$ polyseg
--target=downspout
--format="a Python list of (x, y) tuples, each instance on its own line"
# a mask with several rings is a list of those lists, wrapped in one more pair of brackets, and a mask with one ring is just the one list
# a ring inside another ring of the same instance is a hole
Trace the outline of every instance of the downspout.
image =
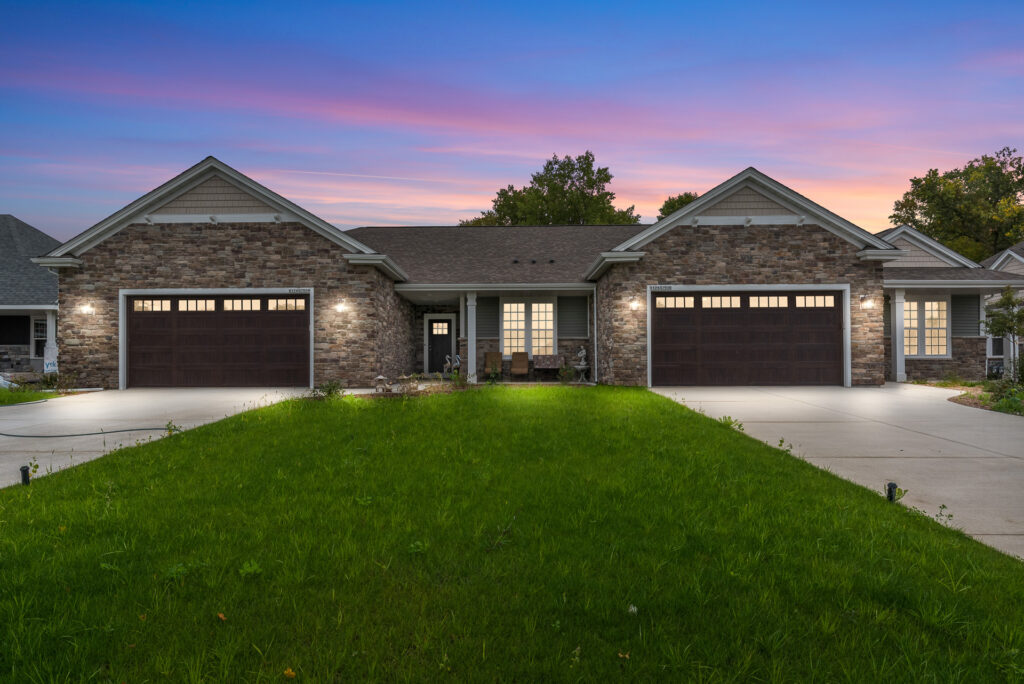
[(598, 376), (598, 330), (597, 307), (597, 300), (598, 286), (596, 283), (593, 295), (593, 333), (594, 355), (592, 379), (595, 384), (599, 383)]

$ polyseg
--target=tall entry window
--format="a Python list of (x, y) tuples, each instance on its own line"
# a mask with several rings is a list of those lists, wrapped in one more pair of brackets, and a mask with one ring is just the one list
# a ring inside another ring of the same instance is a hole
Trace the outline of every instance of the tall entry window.
[(522, 352), (526, 350), (526, 307), (524, 302), (505, 302), (503, 306), (502, 335), (504, 355), (509, 355), (516, 352)]
[(501, 308), (502, 314), (501, 320), (502, 326), (501, 337), (503, 355), (507, 357), (516, 352), (528, 352), (532, 355), (550, 355), (555, 353), (556, 338), (555, 327), (555, 306), (553, 301), (504, 301)]
[(532, 355), (550, 355), (554, 353), (554, 307), (552, 302), (534, 302), (531, 306), (531, 321)]

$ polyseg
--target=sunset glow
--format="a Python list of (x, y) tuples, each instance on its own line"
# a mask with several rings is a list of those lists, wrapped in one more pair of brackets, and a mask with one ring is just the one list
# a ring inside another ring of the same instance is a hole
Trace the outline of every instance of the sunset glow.
[(685, 191), (704, 191), (751, 165), (870, 231), (881, 230), (911, 176), (956, 166), (1005, 146), (1024, 148), (1024, 4), (990, 2), (967, 17), (961, 3), (829, 7), (742, 2), (728, 7), (649, 4), (641, 8), (599, 3), (484, 5), (294, 3), (130, 4), (100, 3), (10, 3), (4, 8), (5, 50), (0, 62), (0, 213), (11, 213), (61, 239), (71, 237), (211, 153), (339, 227), (398, 224), (449, 224), (487, 209), (497, 188), (522, 183), (551, 156), (594, 151), (600, 164), (611, 167), (618, 207), (635, 204), (645, 223), (653, 221), (665, 196)]

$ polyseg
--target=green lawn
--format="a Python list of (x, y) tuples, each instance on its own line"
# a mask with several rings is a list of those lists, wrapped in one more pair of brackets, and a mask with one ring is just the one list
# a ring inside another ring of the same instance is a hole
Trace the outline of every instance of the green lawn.
[(10, 389), (0, 387), (0, 406), (10, 405), (47, 399), (51, 399), (60, 396), (53, 392), (48, 392), (26, 389)]
[(644, 390), (620, 388), (490, 388), (418, 399), (295, 401), (247, 413), (0, 492), (0, 676), (16, 681), (286, 681), (286, 669), (300, 681), (418, 680), (595, 681), (609, 678), (804, 681), (1011, 681), (1024, 679), (1024, 565), (904, 508)]

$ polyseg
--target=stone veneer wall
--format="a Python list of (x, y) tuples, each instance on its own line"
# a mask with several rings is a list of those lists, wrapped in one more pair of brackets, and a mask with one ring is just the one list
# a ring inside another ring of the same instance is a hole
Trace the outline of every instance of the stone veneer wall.
[(905, 359), (905, 365), (908, 381), (917, 380), (940, 380), (952, 375), (967, 380), (984, 380), (987, 375), (987, 342), (985, 337), (952, 337), (952, 359), (931, 359), (909, 358)]
[[(678, 226), (640, 249), (646, 254), (639, 263), (614, 265), (598, 282), (598, 370), (601, 383), (644, 386), (647, 382), (647, 331), (646, 286), (658, 284), (700, 285), (757, 284), (819, 284), (850, 283), (852, 382), (856, 385), (876, 385), (885, 382), (882, 305), (882, 267), (876, 262), (861, 262), (855, 255), (860, 248), (816, 225), (793, 226)], [(862, 294), (876, 298), (876, 307), (864, 310), (858, 305)], [(630, 310), (629, 303), (635, 297), (643, 304), (637, 311)]]
[[(987, 342), (985, 337), (952, 337), (952, 359), (905, 359), (905, 367), (908, 381), (915, 380), (941, 380), (948, 376), (956, 376), (966, 380), (984, 380), (987, 376)], [(892, 341), (887, 337), (884, 341), (885, 349), (885, 376), (887, 380), (895, 380), (892, 370)]]
[(33, 360), (30, 355), (31, 349), (30, 345), (0, 345), (0, 358), (6, 355), (12, 365), (11, 369), (0, 366), (0, 370), (25, 371), (33, 370)]
[[(58, 341), (61, 372), (77, 372), (80, 385), (111, 388), (118, 387), (118, 290), (132, 288), (313, 288), (314, 346), (314, 383), (336, 380), (351, 386), (370, 386), (376, 374), (398, 375), (412, 368), (412, 306), (395, 293), (392, 281), (371, 266), (350, 266), (341, 256), (346, 250), (298, 223), (196, 224), (131, 225), (80, 256), (84, 264), (78, 269), (62, 269), (59, 281), (59, 307), (65, 314), (58, 318)], [(79, 313), (79, 306), (88, 303), (96, 309), (94, 315)], [(342, 313), (333, 308), (342, 299), (349, 307)]]

